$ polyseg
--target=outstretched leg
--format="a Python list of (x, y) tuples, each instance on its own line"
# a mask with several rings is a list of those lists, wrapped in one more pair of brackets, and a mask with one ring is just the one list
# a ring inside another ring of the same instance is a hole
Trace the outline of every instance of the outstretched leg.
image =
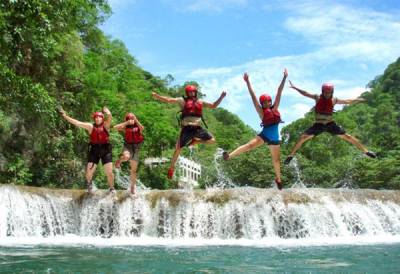
[(368, 156), (372, 158), (376, 158), (377, 157), (375, 153), (371, 151), (367, 151), (369, 150), (356, 138), (346, 133), (345, 134), (337, 135), (340, 138), (352, 144), (358, 148), (361, 151)]
[(297, 142), (289, 155), (284, 162), (285, 164), (289, 164), (292, 159), (293, 159), (294, 155), (301, 147), (305, 142), (313, 138), (315, 135), (302, 134)]
[(363, 145), (362, 145), (358, 139), (346, 133), (341, 135), (336, 135), (340, 138), (354, 145), (355, 146), (364, 153), (368, 152), (368, 149)]
[(179, 139), (178, 139), (175, 150), (173, 156), (171, 160), (170, 167), (168, 171), (168, 176), (167, 174), (168, 179), (172, 179), (174, 172), (175, 165), (178, 158), (180, 154), (182, 148), (181, 148)]
[(251, 140), (247, 143), (239, 147), (230, 153), (224, 155), (224, 159), (227, 160), (237, 156), (243, 153), (254, 149), (258, 147), (263, 144), (264, 144), (264, 140), (261, 137), (257, 136)]
[(272, 161), (275, 173), (275, 181), (279, 189), (282, 189), (281, 176), (280, 156), (280, 145), (269, 145), (269, 148), (271, 153)]
[(193, 138), (190, 144), (190, 146), (192, 146), (198, 144), (214, 144), (216, 141), (214, 137), (208, 140), (202, 140), (197, 138)]

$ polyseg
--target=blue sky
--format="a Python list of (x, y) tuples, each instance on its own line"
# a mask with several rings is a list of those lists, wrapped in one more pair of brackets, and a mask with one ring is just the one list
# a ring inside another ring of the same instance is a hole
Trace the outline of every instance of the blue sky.
[[(400, 0), (386, 1), (373, 0), (332, 1), (300, 0), (296, 1), (224, 0), (110, 0), (114, 13), (102, 27), (105, 32), (115, 38), (122, 40), (141, 66), (155, 75), (163, 77), (169, 74), (174, 76), (178, 85), (185, 81), (194, 80), (200, 83), (208, 101), (214, 101), (224, 89), (228, 94), (221, 106), (237, 114), (244, 122), (258, 130), (260, 122), (252, 104), (242, 77), (243, 73), (247, 71), (257, 95), (266, 92), (274, 96), (282, 76), (282, 72), (285, 67), (289, 70), (289, 78), (297, 86), (318, 94), (322, 82), (329, 81), (335, 83), (335, 95), (340, 98), (355, 98), (364, 91), (367, 83), (383, 72), (387, 65), (400, 57)], [(284, 91), (280, 110), (284, 120), (288, 123), (303, 116), (313, 105), (313, 101), (298, 94), (287, 86)]]

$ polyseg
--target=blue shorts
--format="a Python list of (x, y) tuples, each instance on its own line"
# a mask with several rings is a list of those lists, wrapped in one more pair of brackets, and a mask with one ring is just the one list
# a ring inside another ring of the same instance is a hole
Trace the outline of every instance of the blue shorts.
[(275, 124), (265, 127), (263, 127), (263, 130), (257, 135), (260, 137), (264, 140), (264, 142), (268, 144), (269, 145), (278, 145), (280, 144), (279, 135), (279, 124)]

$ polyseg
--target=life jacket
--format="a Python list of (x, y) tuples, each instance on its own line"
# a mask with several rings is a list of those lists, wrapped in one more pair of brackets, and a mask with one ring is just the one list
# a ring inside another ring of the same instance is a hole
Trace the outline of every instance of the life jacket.
[(182, 120), (186, 117), (200, 117), (206, 128), (208, 128), (207, 124), (206, 123), (202, 114), (202, 110), (203, 106), (202, 102), (197, 99), (198, 98), (193, 98), (183, 97), (185, 103), (183, 109), (177, 113), (181, 112), (181, 114), (180, 118), (178, 118), (179, 125), (181, 125)]
[(332, 115), (333, 111), (333, 97), (326, 99), (324, 96), (320, 95), (315, 107), (315, 112), (321, 114)]
[(272, 106), (271, 108), (265, 108), (263, 109), (263, 113), (262, 126), (268, 126), (280, 123), (282, 122), (280, 114), (278, 110), (274, 110)]
[(133, 125), (129, 125), (125, 127), (125, 142), (128, 144), (137, 144), (141, 143), (144, 139), (144, 137), (141, 132), (139, 127), (135, 124)]
[(91, 133), (90, 136), (90, 144), (109, 144), (109, 133), (105, 127), (103, 123), (99, 126), (98, 126), (95, 124), (93, 124), (93, 128)]
[(187, 98), (184, 98), (184, 102), (185, 102), (184, 106), (182, 110), (182, 118), (190, 116), (193, 117), (202, 117), (202, 102), (200, 101), (196, 98), (195, 99), (189, 98), (185, 97)]

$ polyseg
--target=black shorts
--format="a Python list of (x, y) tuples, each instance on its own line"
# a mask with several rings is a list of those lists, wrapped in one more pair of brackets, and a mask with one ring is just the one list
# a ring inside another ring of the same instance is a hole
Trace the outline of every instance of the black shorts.
[(179, 143), (180, 147), (182, 147), (186, 146), (195, 138), (205, 141), (212, 139), (213, 137), (208, 131), (199, 126), (183, 126), (181, 130), (179, 139)]
[(319, 123), (315, 123), (303, 133), (306, 135), (312, 135), (316, 136), (326, 131), (327, 132), (333, 135), (342, 135), (346, 133), (344, 129), (340, 126), (338, 125), (334, 122), (330, 122), (326, 124)]
[(111, 144), (89, 144), (88, 155), (88, 162), (98, 164), (101, 158), (101, 160), (103, 165), (112, 162), (112, 148)]

